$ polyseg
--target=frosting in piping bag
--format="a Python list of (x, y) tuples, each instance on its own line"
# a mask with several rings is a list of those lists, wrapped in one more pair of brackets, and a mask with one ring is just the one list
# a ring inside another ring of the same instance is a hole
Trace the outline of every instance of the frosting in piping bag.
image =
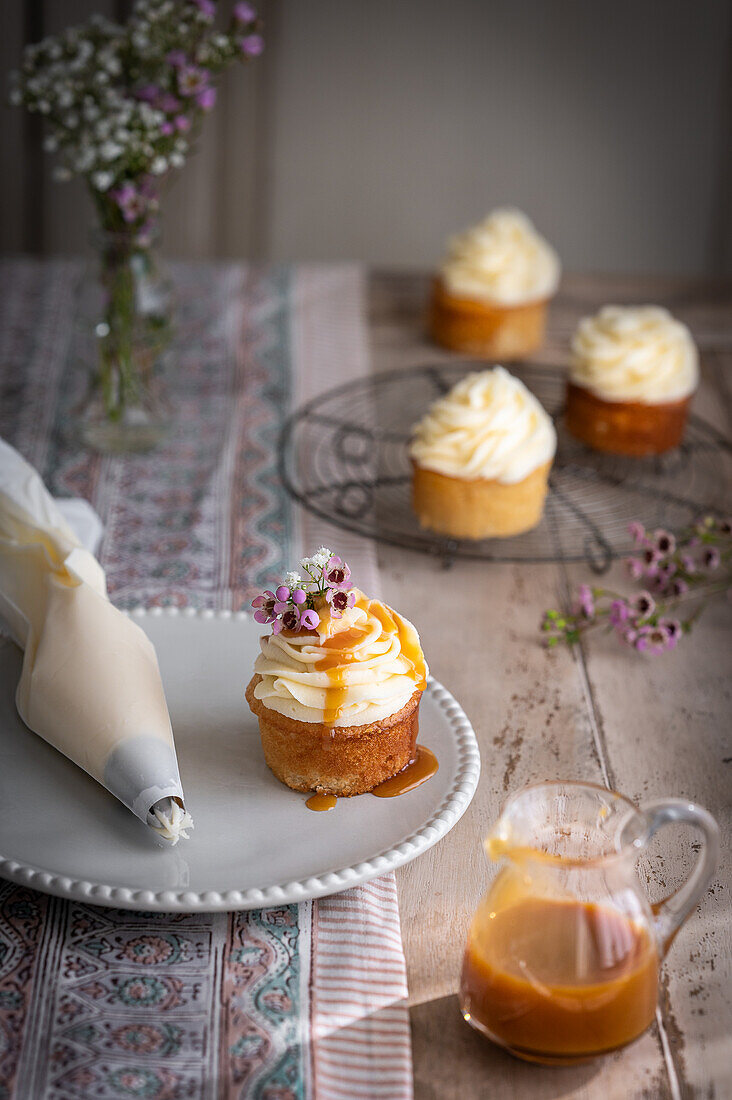
[[(154, 647), (142, 630), (108, 601), (103, 568), (80, 543), (59, 512), (35, 471), (9, 446), (0, 440), (0, 611), (15, 641), (26, 651), (15, 701), (23, 722), (106, 787), (146, 823), (175, 842), (189, 822), (170, 810), (170, 798), (184, 802), (172, 732)], [(171, 821), (167, 824), (147, 816), (158, 802)]]
[(535, 469), (551, 460), (556, 450), (556, 433), (551, 419), (538, 400), (521, 381), (498, 365), (493, 369), (467, 375), (447, 394), (433, 404), (425, 417), (415, 427), (409, 455), (422, 467), (449, 476), (470, 479), (481, 478), (511, 484), (521, 481)]
[(261, 652), (255, 663), (255, 672), (263, 677), (254, 690), (255, 696), (267, 707), (295, 720), (341, 727), (364, 725), (382, 720), (398, 712), (416, 691), (424, 688), (428, 673), (416, 630), (411, 623), (377, 600), (370, 600), (356, 589), (356, 603), (338, 620), (323, 612), (317, 632), (269, 635), (260, 639)]

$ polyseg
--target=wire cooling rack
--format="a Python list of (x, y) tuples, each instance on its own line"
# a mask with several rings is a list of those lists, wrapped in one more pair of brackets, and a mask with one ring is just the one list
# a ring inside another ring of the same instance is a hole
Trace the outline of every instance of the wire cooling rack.
[(485, 362), (461, 361), (382, 373), (333, 389), (297, 410), (284, 425), (280, 443), (280, 474), (287, 491), (308, 510), (343, 528), (394, 545), (437, 555), (446, 565), (458, 558), (512, 562), (586, 561), (597, 574), (608, 569), (613, 558), (629, 552), (628, 523), (637, 518), (648, 527), (682, 528), (703, 511), (720, 512), (729, 509), (732, 480), (732, 445), (707, 422), (691, 415), (682, 447), (661, 456), (643, 459), (603, 455), (575, 441), (564, 429), (565, 370), (528, 363), (512, 364), (511, 369), (536, 395), (555, 420), (559, 440), (542, 523), (529, 533), (505, 539), (455, 540), (421, 529), (411, 507), (411, 469), (407, 449), (411, 428), (433, 402), (472, 369), (485, 369)]

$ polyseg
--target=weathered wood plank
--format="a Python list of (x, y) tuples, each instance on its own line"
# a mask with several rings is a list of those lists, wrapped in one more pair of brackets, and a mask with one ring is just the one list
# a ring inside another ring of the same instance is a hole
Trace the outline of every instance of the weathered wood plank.
[[(473, 721), (482, 748), (483, 774), (473, 805), (447, 841), (399, 873), (400, 901), (411, 998), (417, 1099), (482, 1096), (517, 1097), (572, 1096), (587, 1098), (713, 1095), (723, 1096), (729, 1085), (723, 1060), (730, 1015), (719, 946), (729, 960), (729, 919), (722, 931), (721, 892), (704, 901), (701, 919), (687, 924), (664, 967), (662, 1034), (655, 1026), (635, 1045), (603, 1062), (569, 1072), (521, 1065), (471, 1033), (460, 1021), (456, 998), (461, 955), (470, 915), (489, 878), (480, 843), (506, 792), (542, 777), (602, 779), (603, 773), (625, 793), (643, 798), (666, 793), (693, 797), (719, 815), (729, 811), (729, 782), (718, 759), (728, 701), (724, 688), (723, 608), (705, 622), (692, 654), (682, 649), (651, 666), (599, 639), (586, 654), (544, 653), (538, 643), (537, 627), (542, 608), (556, 602), (564, 585), (586, 579), (582, 567), (520, 566), (459, 562), (446, 574), (429, 558), (383, 546), (379, 553), (385, 596), (417, 622), (433, 673), (455, 692)], [(725, 347), (732, 346), (732, 310), (726, 289), (689, 282), (568, 277), (553, 311), (543, 362), (565, 363), (569, 338), (579, 317), (608, 301), (662, 302), (690, 323), (705, 354), (704, 387), (695, 407), (713, 423), (724, 428), (724, 406), (715, 388)], [(450, 358), (424, 340), (423, 311), (427, 280), (412, 275), (374, 279), (371, 297), (372, 368), (387, 369)], [(689, 837), (664, 837), (643, 869), (655, 897), (671, 887), (670, 862), (678, 860), (679, 874), (687, 864)], [(698, 735), (688, 736), (688, 723), (711, 725), (715, 734), (697, 751)], [(672, 1056), (664, 1061), (663, 1042)]]

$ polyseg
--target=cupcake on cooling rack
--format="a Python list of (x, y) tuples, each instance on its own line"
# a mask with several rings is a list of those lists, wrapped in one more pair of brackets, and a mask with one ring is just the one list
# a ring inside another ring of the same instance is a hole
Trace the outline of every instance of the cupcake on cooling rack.
[(548, 299), (556, 292), (560, 276), (560, 264), (555, 251), (537, 232), (528, 218), (517, 209), (495, 209), (484, 221), (450, 240), (447, 256), (434, 283), (430, 314), (430, 332), (437, 343), (452, 350), (503, 360), (522, 358), (537, 349), (543, 343)]
[(275, 592), (268, 591), (253, 601), (256, 621), (273, 627), (260, 641), (261, 651), (245, 695), (251, 710), (257, 716), (265, 759), (276, 778), (293, 789), (342, 796), (356, 795), (369, 791), (404, 768), (414, 758), (418, 728), (418, 711), (428, 672), (416, 629), (395, 611), (352, 586), (349, 567), (324, 547), (312, 557), (301, 560), (302, 575), (290, 572)]
[(572, 435), (594, 449), (629, 456), (659, 455), (681, 443), (690, 402), (698, 383), (699, 374), (697, 349), (688, 328), (664, 309), (656, 306), (636, 307), (606, 306), (595, 315), (581, 320), (572, 342), (572, 356), (567, 389), (566, 427)]
[(413, 468), (413, 506), (421, 525), (438, 533), (457, 538), (477, 539), (517, 535), (536, 526), (541, 518), (547, 490), (548, 476), (556, 449), (556, 435), (552, 420), (529, 389), (501, 366), (465, 376), (452, 390), (433, 404), (424, 418), (415, 426), (409, 450)]

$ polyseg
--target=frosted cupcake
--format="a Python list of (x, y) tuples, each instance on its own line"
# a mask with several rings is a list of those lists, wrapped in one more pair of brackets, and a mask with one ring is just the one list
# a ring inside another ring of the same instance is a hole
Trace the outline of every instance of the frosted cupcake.
[(499, 365), (493, 369), (467, 375), (449, 393), (435, 402), (423, 419), (415, 426), (409, 451), (413, 467), (413, 507), (422, 526), (453, 537), (475, 539), (516, 535), (535, 527), (541, 519), (547, 490), (548, 476), (556, 449), (556, 433), (550, 417), (525, 385)]
[(524, 357), (540, 347), (544, 338), (548, 299), (557, 291), (560, 275), (560, 263), (554, 250), (537, 232), (528, 218), (517, 209), (503, 208), (494, 211), (480, 224), (450, 240), (448, 254), (434, 283), (430, 314), (430, 332), (437, 343), (452, 350), (498, 359), (508, 360)]
[(572, 356), (568, 382), (566, 422), (568, 431), (581, 441), (598, 450), (624, 455), (639, 456), (659, 454), (679, 445), (682, 439), (691, 398), (698, 384), (699, 371), (697, 350), (688, 328), (663, 308), (654, 306), (632, 307), (606, 306), (595, 315), (581, 320), (572, 342)]
[(428, 672), (416, 629), (394, 610), (351, 586), (349, 567), (325, 547), (300, 563), (304, 574), (288, 573), (284, 584), (254, 600), (256, 621), (272, 625), (272, 632), (260, 639), (261, 648), (245, 698), (258, 719), (264, 755), (269, 768), (281, 782), (296, 790), (344, 796), (363, 794), (399, 772), (414, 759), (418, 729), (418, 711)]

